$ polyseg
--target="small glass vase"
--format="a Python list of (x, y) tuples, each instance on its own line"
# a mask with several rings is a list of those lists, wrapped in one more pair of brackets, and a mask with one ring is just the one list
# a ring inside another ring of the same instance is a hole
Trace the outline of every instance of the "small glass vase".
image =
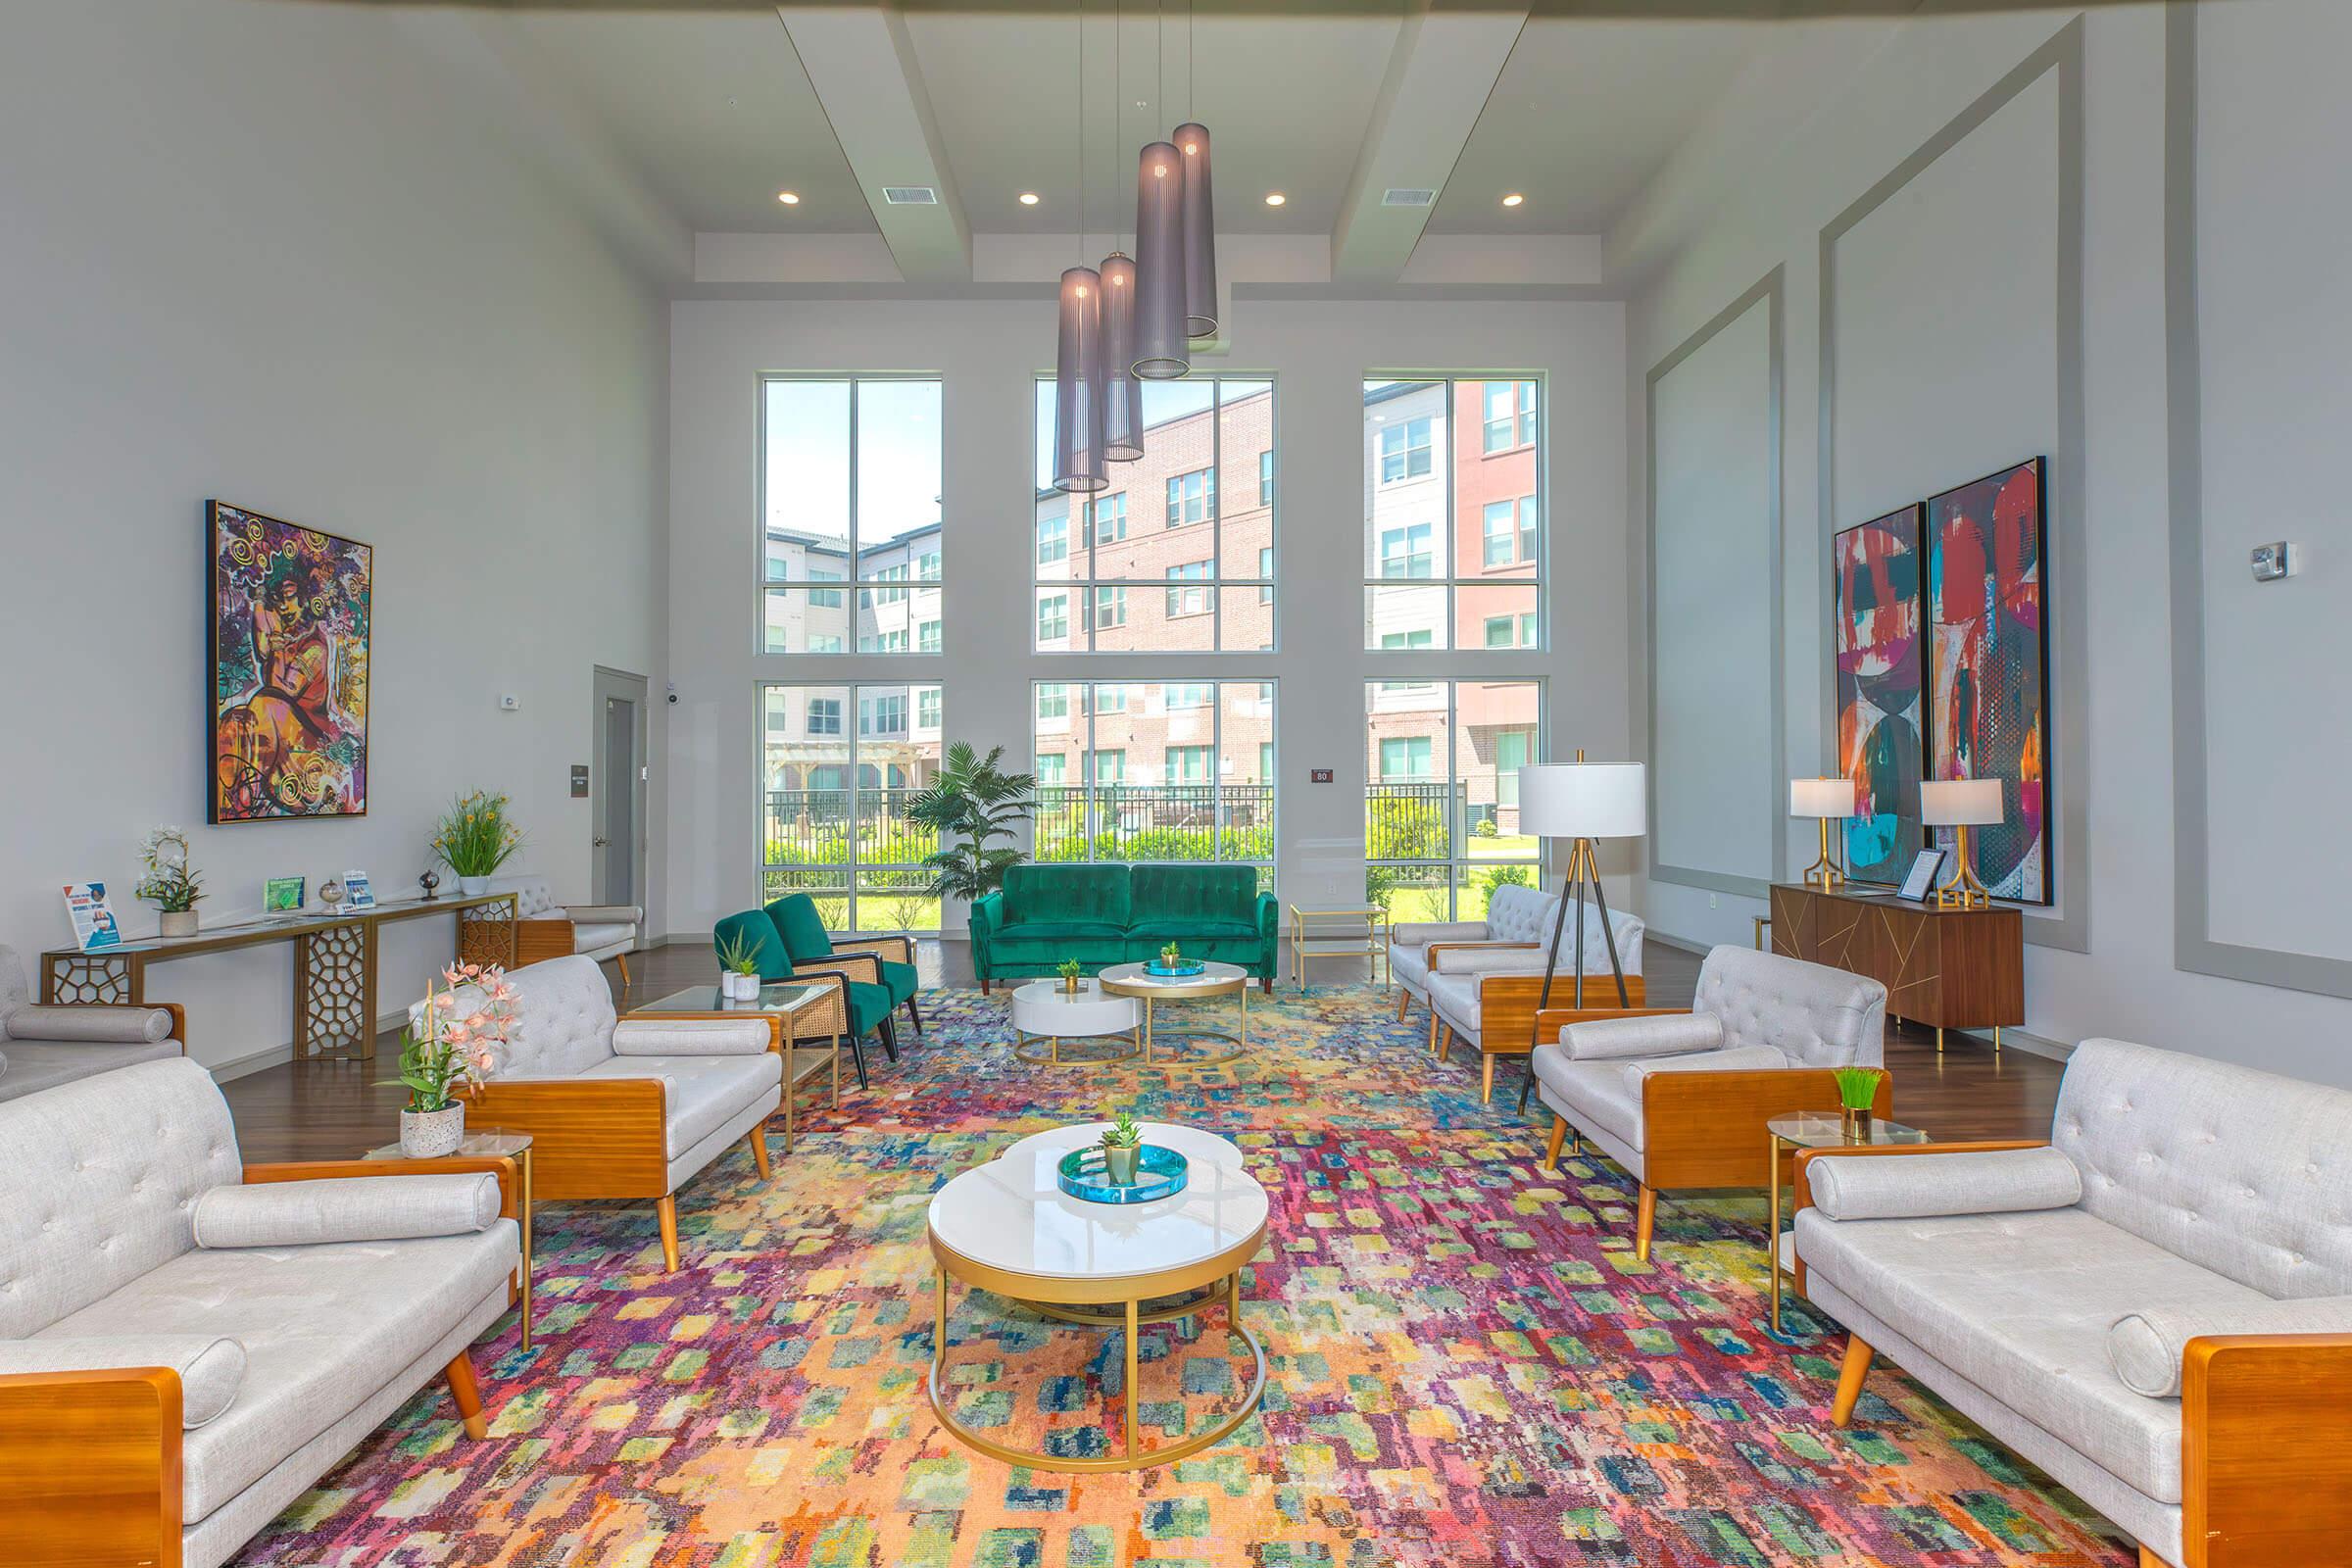
[(1842, 1132), (1849, 1142), (1860, 1142), (1867, 1138), (1871, 1128), (1873, 1112), (1870, 1107), (1841, 1107)]
[(1105, 1145), (1103, 1149), (1106, 1177), (1111, 1184), (1119, 1186), (1132, 1186), (1137, 1182), (1141, 1150), (1140, 1146), (1117, 1147)]

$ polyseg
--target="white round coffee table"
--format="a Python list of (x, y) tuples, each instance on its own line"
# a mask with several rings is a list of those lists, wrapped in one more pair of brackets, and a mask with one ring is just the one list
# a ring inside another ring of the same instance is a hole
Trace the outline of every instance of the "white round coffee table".
[[(1106, 995), (1093, 979), (1082, 979), (1079, 992), (1065, 992), (1059, 979), (1031, 981), (1013, 989), (1011, 1012), (1015, 1033), (1014, 1055), (1033, 1064), (1103, 1064), (1130, 1061), (1143, 1053), (1138, 1031), (1139, 1004), (1129, 997)], [(1064, 1040), (1102, 1039), (1122, 1044), (1126, 1049), (1113, 1055), (1063, 1056)], [(1048, 1042), (1041, 1051), (1038, 1041)]]
[[(1162, 1064), (1153, 1053), (1157, 1040), (1175, 1043), (1205, 1041), (1225, 1047), (1221, 1053), (1207, 1055), (1179, 1054), (1165, 1058), (1165, 1064), (1198, 1067), (1220, 1066), (1240, 1058), (1247, 1051), (1250, 977), (1246, 968), (1222, 962), (1205, 962), (1201, 974), (1177, 977), (1154, 976), (1142, 961), (1104, 967), (1097, 978), (1102, 992), (1143, 1002), (1143, 1065)], [(1159, 1002), (1212, 998), (1237, 995), (1240, 1003), (1240, 1032), (1234, 1033), (1191, 1025), (1155, 1031), (1155, 1008)]]
[[(1107, 1122), (1054, 1129), (1019, 1141), (995, 1159), (953, 1178), (936, 1193), (929, 1207), (929, 1243), (939, 1267), (930, 1399), (941, 1424), (967, 1446), (1010, 1464), (1065, 1472), (1128, 1471), (1184, 1458), (1225, 1439), (1250, 1416), (1263, 1396), (1266, 1373), (1264, 1348), (1240, 1318), (1241, 1270), (1265, 1242), (1270, 1207), (1265, 1190), (1244, 1169), (1239, 1149), (1214, 1135), (1162, 1123), (1142, 1123), (1146, 1144), (1179, 1150), (1189, 1161), (1187, 1188), (1176, 1195), (1135, 1205), (1100, 1204), (1069, 1197), (1056, 1186), (1056, 1166), (1068, 1152), (1097, 1143)], [(999, 1444), (958, 1422), (945, 1388), (950, 1279), (1021, 1302), (1058, 1321), (1125, 1331), (1125, 1444), (1118, 1455), (1069, 1456), (1030, 1452)], [(1139, 1441), (1138, 1335), (1141, 1324), (1195, 1314), (1223, 1296), (1230, 1333), (1248, 1345), (1255, 1365), (1249, 1389), (1239, 1407), (1208, 1430), (1146, 1450)], [(1143, 1302), (1184, 1298), (1145, 1311)]]

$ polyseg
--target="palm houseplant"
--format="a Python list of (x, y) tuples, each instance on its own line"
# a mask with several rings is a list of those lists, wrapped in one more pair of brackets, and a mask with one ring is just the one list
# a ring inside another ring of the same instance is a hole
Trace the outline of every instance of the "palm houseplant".
[(941, 845), (920, 862), (934, 873), (925, 896), (973, 902), (1002, 887), (1006, 870), (1027, 858), (1007, 842), (1017, 837), (1016, 825), (1029, 819), (1033, 808), (1034, 775), (1026, 773), (1007, 774), (1001, 769), (1002, 746), (982, 757), (970, 743), (958, 741), (950, 745), (939, 776), (907, 804), (908, 818), (939, 833)]

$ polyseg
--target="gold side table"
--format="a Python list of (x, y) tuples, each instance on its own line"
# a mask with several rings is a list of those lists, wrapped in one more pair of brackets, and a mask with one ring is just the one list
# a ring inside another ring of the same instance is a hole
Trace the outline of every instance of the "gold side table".
[(1771, 1322), (1774, 1332), (1781, 1332), (1783, 1293), (1782, 1160), (1800, 1150), (1845, 1147), (1923, 1145), (1934, 1142), (1927, 1133), (1884, 1117), (1864, 1116), (1852, 1123), (1837, 1112), (1803, 1112), (1770, 1118), (1767, 1122), (1770, 1179), (1770, 1205), (1765, 1245), (1770, 1282)]
[[(1144, 962), (1128, 962), (1103, 968), (1096, 978), (1096, 985), (1104, 996), (1136, 998), (1143, 1004), (1141, 1065), (1210, 1067), (1227, 1065), (1248, 1052), (1250, 974), (1241, 966), (1209, 960), (1199, 975), (1161, 977), (1151, 974)], [(1154, 1056), (1155, 1004), (1161, 1001), (1209, 999), (1230, 995), (1239, 997), (1240, 1020), (1238, 1033), (1194, 1026), (1164, 1031), (1171, 1040), (1215, 1042), (1227, 1049), (1207, 1057), (1178, 1056), (1162, 1060)]]
[[(1386, 966), (1388, 915), (1384, 906), (1373, 905), (1311, 909), (1291, 904), (1291, 947), (1293, 981), (1303, 992), (1307, 987), (1307, 964), (1312, 959), (1362, 956), (1370, 958), (1372, 977), (1386, 988), (1391, 980)], [(1317, 922), (1348, 922), (1348, 930), (1317, 929)], [(1336, 947), (1331, 943), (1361, 944)], [(1352, 928), (1360, 922), (1361, 932)]]
[[(511, 1158), (516, 1163), (519, 1185), (517, 1208), (520, 1235), (519, 1348), (527, 1351), (531, 1347), (533, 1303), (533, 1209), (532, 1136), (526, 1132), (487, 1126), (467, 1128), (464, 1140), (452, 1153), (456, 1156), (477, 1158)], [(398, 1142), (366, 1151), (362, 1157), (370, 1160), (391, 1160), (408, 1158)]]

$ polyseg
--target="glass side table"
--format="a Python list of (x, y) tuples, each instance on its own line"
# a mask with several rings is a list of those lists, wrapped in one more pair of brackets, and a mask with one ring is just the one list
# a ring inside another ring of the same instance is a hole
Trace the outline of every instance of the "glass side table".
[[(531, 1348), (532, 1324), (533, 1226), (532, 1139), (529, 1133), (491, 1126), (470, 1128), (451, 1157), (509, 1158), (515, 1162), (519, 1181), (517, 1208), (520, 1234), (519, 1347), (526, 1351)], [(397, 1142), (367, 1151), (363, 1158), (372, 1160), (391, 1160), (408, 1158)]]
[(1924, 1145), (1934, 1142), (1925, 1132), (1884, 1117), (1866, 1116), (1851, 1124), (1837, 1112), (1803, 1112), (1770, 1118), (1767, 1122), (1770, 1203), (1766, 1243), (1770, 1286), (1771, 1323), (1776, 1334), (1782, 1330), (1783, 1276), (1785, 1267), (1782, 1223), (1782, 1159), (1797, 1151), (1846, 1147)]

